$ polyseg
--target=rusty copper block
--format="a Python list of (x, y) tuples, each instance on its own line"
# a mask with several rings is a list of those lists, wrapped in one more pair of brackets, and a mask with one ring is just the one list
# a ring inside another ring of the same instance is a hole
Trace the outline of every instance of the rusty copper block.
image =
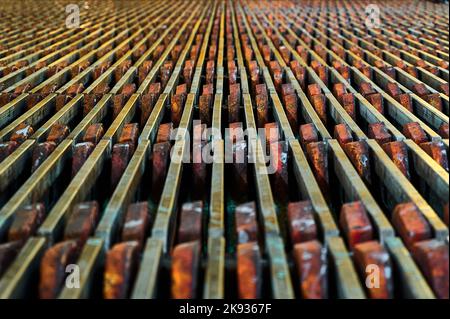
[(184, 107), (185, 100), (185, 96), (183, 95), (174, 95), (171, 100), (171, 120), (174, 126), (174, 127), (178, 127), (179, 123), (180, 123)]
[(217, 46), (212, 44), (210, 48), (209, 47), (208, 58), (211, 60), (215, 59), (217, 52)]
[(152, 112), (156, 97), (154, 95), (150, 94), (145, 94), (140, 96), (139, 106), (141, 111), (140, 122), (141, 127), (144, 127), (151, 113)]
[(395, 97), (395, 100), (398, 102), (409, 111), (412, 112), (414, 112), (412, 101), (410, 94), (406, 93), (402, 93), (404, 94), (400, 94)]
[(396, 71), (393, 67), (389, 67), (387, 66), (382, 68), (381, 67), (381, 71), (382, 71), (387, 75), (393, 79), (397, 78), (396, 77)]
[(237, 271), (238, 293), (238, 298), (243, 299), (256, 299), (261, 298), (262, 292), (262, 260), (260, 250), (258, 245), (255, 241), (237, 245)]
[(414, 243), (431, 238), (431, 229), (427, 222), (427, 221), (416, 205), (412, 202), (397, 204), (392, 214), (392, 223), (407, 247), (407, 248), (412, 249)]
[(293, 252), (293, 255), (299, 280), (300, 291), (303, 298), (308, 299), (322, 299), (327, 298), (328, 293), (327, 280), (327, 269), (325, 255), (323, 248), (319, 241), (314, 240), (304, 242), (295, 244)]
[(53, 142), (58, 145), (59, 144), (68, 136), (70, 132), (69, 128), (65, 125), (61, 124), (55, 124), (53, 125), (52, 125), (49, 133), (46, 140), (48, 142)]
[(228, 129), (229, 137), (228, 135), (229, 140), (227, 141), (230, 145), (234, 144), (238, 141), (240, 141), (244, 140), (243, 123), (241, 122), (234, 122), (229, 124), (229, 131)]
[(355, 245), (362, 242), (369, 241), (373, 239), (373, 229), (370, 221), (364, 206), (360, 201), (343, 204), (340, 213), (340, 225), (347, 239), (349, 246), (353, 249)]
[(228, 60), (227, 66), (228, 68), (228, 79), (230, 84), (236, 84), (237, 80), (237, 68), (234, 61), (232, 60)]
[(130, 159), (131, 159), (134, 149), (134, 145), (128, 141), (124, 143), (118, 143), (113, 146), (111, 157), (112, 162), (111, 167), (111, 188), (114, 189), (117, 185), (119, 183), (120, 179), (126, 168)]
[(328, 85), (328, 70), (326, 66), (319, 65), (315, 70), (316, 73), (325, 85)]
[(410, 180), (408, 152), (406, 145), (403, 141), (395, 141), (381, 145), (383, 149), (391, 159), (399, 170)]
[(99, 59), (104, 56), (112, 50), (112, 45), (110, 44), (104, 47), (100, 47), (98, 50), (96, 55), (97, 59)]
[(22, 94), (27, 93), (32, 87), (30, 83), (25, 83), (18, 86), (14, 89), (13, 96), (18, 96)]
[(176, 87), (176, 89), (175, 94), (178, 95), (182, 95), (187, 96), (187, 91), (188, 89), (186, 84), (181, 84)]
[(379, 93), (376, 93), (365, 96), (371, 105), (375, 107), (375, 109), (382, 114), (384, 114), (384, 101), (382, 95)]
[(372, 85), (368, 82), (361, 82), (359, 89), (359, 92), (365, 97), (366, 97), (372, 94), (376, 94), (377, 92), (373, 89)]
[(347, 92), (345, 84), (341, 83), (335, 83), (333, 87), (333, 95), (337, 98), (341, 97), (343, 94), (347, 93)]
[(161, 91), (161, 84), (158, 82), (150, 84), (148, 91), (148, 94), (141, 95), (140, 99), (141, 115), (140, 123), (142, 127), (144, 126), (150, 115)]
[(283, 80), (283, 70), (277, 61), (272, 61), (270, 62), (270, 66), (269, 68), (272, 74), (273, 78), (274, 85), (277, 91), (280, 92)]
[(449, 96), (449, 84), (447, 83), (443, 84), (439, 84), (441, 85), (439, 87), (441, 92), (448, 96)]
[(196, 61), (197, 59), (200, 48), (200, 45), (193, 45), (190, 52), (190, 60)]
[(165, 142), (163, 143), (159, 143), (154, 145), (153, 149), (152, 160), (152, 196), (155, 201), (159, 200), (160, 195), (161, 195), (167, 173), (169, 163), (169, 159), (171, 146), (170, 142)]
[[(375, 67), (376, 67), (380, 69), (384, 68), (386, 66), (385, 62), (384, 62), (381, 60), (376, 60), (374, 63)], [(381, 52), (380, 50), (376, 50), (376, 55), (381, 57), (380, 54), (381, 56)]]
[(307, 146), (309, 143), (318, 142), (318, 133), (313, 123), (308, 123), (300, 126), (299, 131), (300, 142), (304, 150), (306, 150)]
[(83, 137), (83, 142), (90, 142), (94, 144), (94, 145), (98, 144), (104, 133), (103, 123), (94, 123), (89, 126), (86, 131)]
[(50, 66), (47, 71), (46, 74), (47, 78), (49, 78), (53, 76), (61, 71), (66, 68), (69, 64), (69, 62), (67, 61), (62, 61), (55, 65)]
[(97, 223), (99, 218), (99, 206), (97, 201), (90, 201), (77, 204), (74, 207), (71, 214), (68, 219), (64, 231), (64, 240), (72, 240), (76, 241), (79, 249), (84, 245), (89, 236), (93, 234)]
[(177, 60), (182, 49), (182, 45), (177, 45), (172, 49), (171, 54), (171, 56), (172, 60), (177, 61)]
[(184, 80), (188, 87), (192, 86), (191, 85), (192, 78), (194, 66), (195, 66), (195, 61), (194, 61), (189, 60), (185, 62), (185, 65), (183, 71), (183, 76)]
[(279, 49), (281, 55), (283, 59), (286, 64), (290, 64), (289, 63), (291, 59), (291, 54), (289, 50), (284, 46), (280, 46)]
[(403, 126), (403, 134), (408, 138), (413, 140), (416, 144), (420, 144), (424, 143), (428, 141), (428, 137), (424, 131), (421, 127), (419, 123), (415, 122), (410, 122), (412, 123), (408, 123)]
[(133, 283), (136, 273), (138, 265), (138, 243), (135, 241), (129, 241), (114, 245), (106, 254), (103, 288), (103, 297), (106, 299), (122, 299), (127, 298)]
[(141, 44), (138, 48), (133, 51), (132, 56), (134, 60), (135, 61), (136, 61), (144, 55), (147, 50), (147, 45), (145, 44)]
[(57, 297), (62, 288), (67, 274), (66, 269), (67, 265), (72, 264), (75, 262), (78, 255), (77, 245), (75, 241), (70, 240), (59, 243), (46, 250), (42, 258), (40, 268), (39, 297), (42, 299), (53, 299)]
[(442, 101), (440, 96), (439, 93), (431, 93), (433, 94), (428, 94), (421, 97), (432, 106), (437, 109), (437, 110), (442, 111), (443, 106), (442, 105)]
[(74, 78), (87, 69), (90, 65), (90, 61), (89, 60), (85, 60), (75, 66), (71, 68), (71, 77)]
[(334, 138), (338, 141), (342, 148), (344, 145), (348, 143), (353, 142), (353, 138), (352, 133), (349, 128), (346, 124), (342, 123), (343, 124), (339, 124), (335, 125), (334, 130)]
[(317, 113), (322, 122), (326, 125), (327, 123), (327, 109), (326, 98), (324, 94), (319, 94), (311, 97), (311, 101), (312, 105)]
[(111, 60), (110, 62), (109, 60), (102, 63), (98, 66), (94, 68), (93, 73), (93, 79), (96, 80), (111, 66)]
[(389, 254), (386, 251), (380, 243), (376, 241), (369, 241), (355, 245), (354, 250), (354, 257), (356, 265), (362, 278), (366, 278), (367, 274), (366, 270), (369, 265), (374, 265), (378, 266), (380, 276), (379, 279), (379, 286), (374, 285), (374, 287), (367, 287), (367, 291), (370, 298), (375, 299), (388, 299), (393, 297), (393, 287), (392, 268)]
[(317, 238), (317, 227), (314, 218), (314, 213), (311, 201), (307, 200), (306, 201), (292, 202), (288, 204), (287, 212), (289, 232), (291, 241), (293, 245), (297, 244), (297, 243), (309, 241)]
[(447, 69), (447, 71), (449, 67), (449, 63), (447, 61), (441, 60), (439, 62), (438, 60), (439, 67), (444, 68), (442, 69)]
[(121, 95), (122, 93), (127, 99), (133, 94), (136, 92), (136, 84), (132, 83), (128, 83), (124, 85), (121, 91)]
[(307, 63), (309, 57), (309, 53), (307, 49), (301, 46), (297, 46), (296, 49), (297, 52), (305, 63)]
[(172, 253), (172, 258), (171, 277), (172, 281), (171, 290), (171, 296), (175, 299), (192, 299), (197, 297), (197, 279), (199, 270), (200, 254), (200, 244), (197, 240), (192, 242), (183, 243), (176, 246)]
[(132, 61), (128, 59), (122, 62), (115, 68), (114, 73), (115, 82), (119, 82), (120, 80), (124, 75), (131, 67), (132, 65)]
[(433, 239), (419, 242), (414, 245), (412, 250), (412, 254), (419, 267), (433, 290), (437, 298), (444, 299), (449, 299), (449, 250), (447, 245), (443, 242)]
[(110, 89), (108, 83), (102, 82), (101, 82), (94, 88), (93, 93), (95, 95), (96, 95), (98, 100), (100, 100), (103, 95), (108, 93)]
[(257, 121), (257, 125), (260, 129), (262, 127), (267, 123), (269, 114), (268, 109), (268, 100), (267, 95), (263, 94), (259, 94), (257, 95), (256, 96), (256, 103)]
[(156, 142), (154, 143), (159, 143), (170, 142), (170, 139), (172, 134), (173, 128), (173, 124), (171, 123), (162, 123), (164, 124), (160, 124), (157, 135)]
[(230, 85), (230, 93), (228, 96), (228, 120), (230, 123), (239, 121), (240, 102), (241, 92), (240, 88), (240, 84), (232, 84), (234, 85)]
[(0, 143), (0, 163), (4, 160), (11, 154), (19, 147), (19, 143), (18, 143), (14, 141), (7, 141), (9, 142)]
[[(151, 83), (149, 87), (149, 94), (152, 95), (158, 96), (161, 92), (162, 88), (161, 83), (157, 82), (153, 82), (155, 83)], [(155, 100), (156, 102), (156, 99)]]
[(256, 66), (251, 69), (250, 71), (250, 75), (251, 87), (254, 92), (256, 86), (259, 82), (260, 77), (260, 73), (259, 69), (256, 64), (256, 61), (251, 61), (250, 64), (250, 66), (252, 62), (254, 62)]
[[(212, 84), (205, 84), (204, 86), (203, 84), (202, 95), (210, 95), (208, 94), (213, 95), (214, 93), (214, 85)], [(230, 85), (230, 92), (232, 92), (231, 87)]]
[(447, 171), (449, 171), (448, 161), (446, 149), (442, 141), (436, 141), (432, 142), (428, 142), (419, 144), (421, 148), (441, 166)]
[(386, 91), (390, 96), (395, 97), (396, 97), (402, 93), (400, 89), (397, 84), (393, 82), (389, 82), (386, 86)]
[(142, 65), (139, 66), (138, 71), (138, 82), (140, 86), (142, 84), (149, 73), (153, 65), (153, 61), (149, 60), (145, 60)]
[(368, 137), (376, 140), (378, 144), (382, 145), (391, 141), (392, 137), (388, 130), (383, 122), (379, 122), (377, 123), (373, 123), (369, 124), (368, 129)]
[(71, 96), (69, 97), (74, 97), (78, 94), (82, 93), (84, 90), (84, 85), (81, 83), (77, 83), (72, 85), (67, 89), (67, 95)]
[(439, 134), (440, 134), (442, 138), (448, 139), (449, 137), (449, 124), (447, 123), (442, 123), (440, 127), (439, 128)]
[(355, 167), (358, 173), (366, 182), (371, 183), (370, 170), (370, 160), (368, 147), (366, 141), (356, 141), (345, 144), (344, 149), (347, 155)]
[(39, 143), (34, 149), (32, 155), (32, 166), (31, 171), (32, 173), (36, 171), (41, 164), (47, 159), (49, 155), (53, 152), (57, 145), (53, 142), (42, 142), (44, 143)]
[(86, 161), (89, 156), (92, 152), (94, 150), (95, 146), (93, 143), (89, 142), (82, 142), (84, 143), (80, 143), (76, 144), (73, 150), (72, 163), (72, 177), (74, 177), (78, 172)]
[(298, 127), (297, 120), (298, 116), (297, 97), (295, 94), (291, 94), (284, 97), (285, 105), (285, 109), (287, 118), (292, 129), (294, 129)]
[(162, 87), (165, 87), (169, 79), (173, 69), (173, 62), (171, 61), (166, 61), (160, 69), (160, 75), (161, 83)]
[(157, 61), (161, 56), (165, 49), (165, 45), (163, 44), (161, 44), (157, 46), (152, 54), (152, 57), (154, 61)]
[(244, 56), (246, 61), (251, 61), (253, 57), (253, 49), (247, 45), (244, 45), (243, 50), (244, 48)]
[(10, 140), (11, 141), (18, 142), (16, 143), (21, 144), (26, 140), (31, 137), (34, 133), (34, 131), (30, 124), (22, 123), (16, 127), (11, 135)]
[(34, 235), (39, 226), (41, 225), (45, 217), (45, 206), (41, 203), (37, 203), (23, 207), (15, 212), (13, 221), (8, 231), (8, 241), (21, 241), (23, 244), (30, 236)]
[(62, 95), (58, 95), (56, 98), (56, 103), (55, 101), (56, 107), (56, 111), (58, 111), (60, 110), (72, 99), (71, 96), (63, 94)]
[(307, 144), (306, 150), (308, 157), (312, 166), (313, 171), (320, 188), (324, 193), (328, 193), (329, 178), (328, 171), (328, 159), (327, 144), (324, 142), (315, 142)]
[(292, 70), (295, 77), (299, 83), (300, 86), (304, 91), (306, 87), (306, 68), (301, 66), (300, 65), (298, 61), (294, 60), (290, 62), (290, 66)]
[(130, 49), (130, 46), (127, 42), (127, 44), (118, 49), (118, 51), (116, 53), (116, 59), (119, 59), (123, 57)]
[(199, 99), (199, 107), (200, 119), (202, 123), (207, 123), (205, 124), (210, 125), (211, 121), (212, 98), (212, 95), (201, 95)]
[(112, 116), (114, 120), (120, 113), (126, 102), (127, 97), (122, 94), (118, 94), (114, 96), (113, 103), (113, 114)]
[(425, 84), (421, 83), (415, 83), (412, 88), (413, 92), (417, 94), (417, 95), (422, 97), (423, 96), (430, 93), (428, 89), (426, 88)]
[(148, 206), (148, 202), (140, 202), (138, 203), (134, 203), (129, 205), (123, 222), (123, 226), (121, 236), (121, 241), (126, 242), (135, 241), (138, 245), (138, 249), (141, 250), (144, 245), (147, 236), (147, 232), (150, 222), (150, 218)]
[(17, 241), (13, 242), (8, 242), (1, 244), (0, 245), (0, 278), (3, 274), (14, 260), (23, 244), (21, 241)]
[[(83, 114), (84, 116), (88, 114), (100, 100), (103, 97), (102, 94), (86, 94), (84, 97)], [(109, 91), (109, 86), (108, 89)]]
[(202, 225), (203, 205), (202, 201), (196, 201), (194, 202), (184, 203), (181, 210), (179, 223), (178, 230), (178, 242), (181, 243), (195, 241), (201, 241), (202, 237)]
[(207, 63), (206, 68), (206, 72), (205, 79), (206, 83), (213, 83), (214, 81), (215, 68), (215, 64), (214, 60), (209, 60)]
[(318, 95), (322, 93), (320, 86), (317, 84), (309, 84), (307, 88), (308, 94), (310, 98), (314, 96)]
[(137, 144), (137, 142), (139, 134), (139, 127), (138, 123), (128, 123), (126, 124), (125, 124), (120, 135), (118, 139), (118, 143), (130, 143), (133, 148), (133, 152)]
[(287, 103), (286, 102), (285, 98), (290, 95), (295, 94), (295, 90), (293, 88), (291, 84), (282, 84), (281, 89), (282, 87), (281, 92), (283, 100), (283, 103)]
[(35, 93), (29, 95), (26, 100), (26, 109), (29, 110), (36, 106), (44, 97), (44, 95), (40, 93)]
[(272, 53), (270, 47), (268, 45), (264, 45), (263, 44), (261, 52), (262, 51), (263, 58), (266, 63), (269, 63), (271, 59), (272, 55)]
[(349, 115), (352, 119), (355, 119), (356, 118), (355, 107), (355, 101), (353, 93), (343, 93), (338, 99), (338, 100)]

